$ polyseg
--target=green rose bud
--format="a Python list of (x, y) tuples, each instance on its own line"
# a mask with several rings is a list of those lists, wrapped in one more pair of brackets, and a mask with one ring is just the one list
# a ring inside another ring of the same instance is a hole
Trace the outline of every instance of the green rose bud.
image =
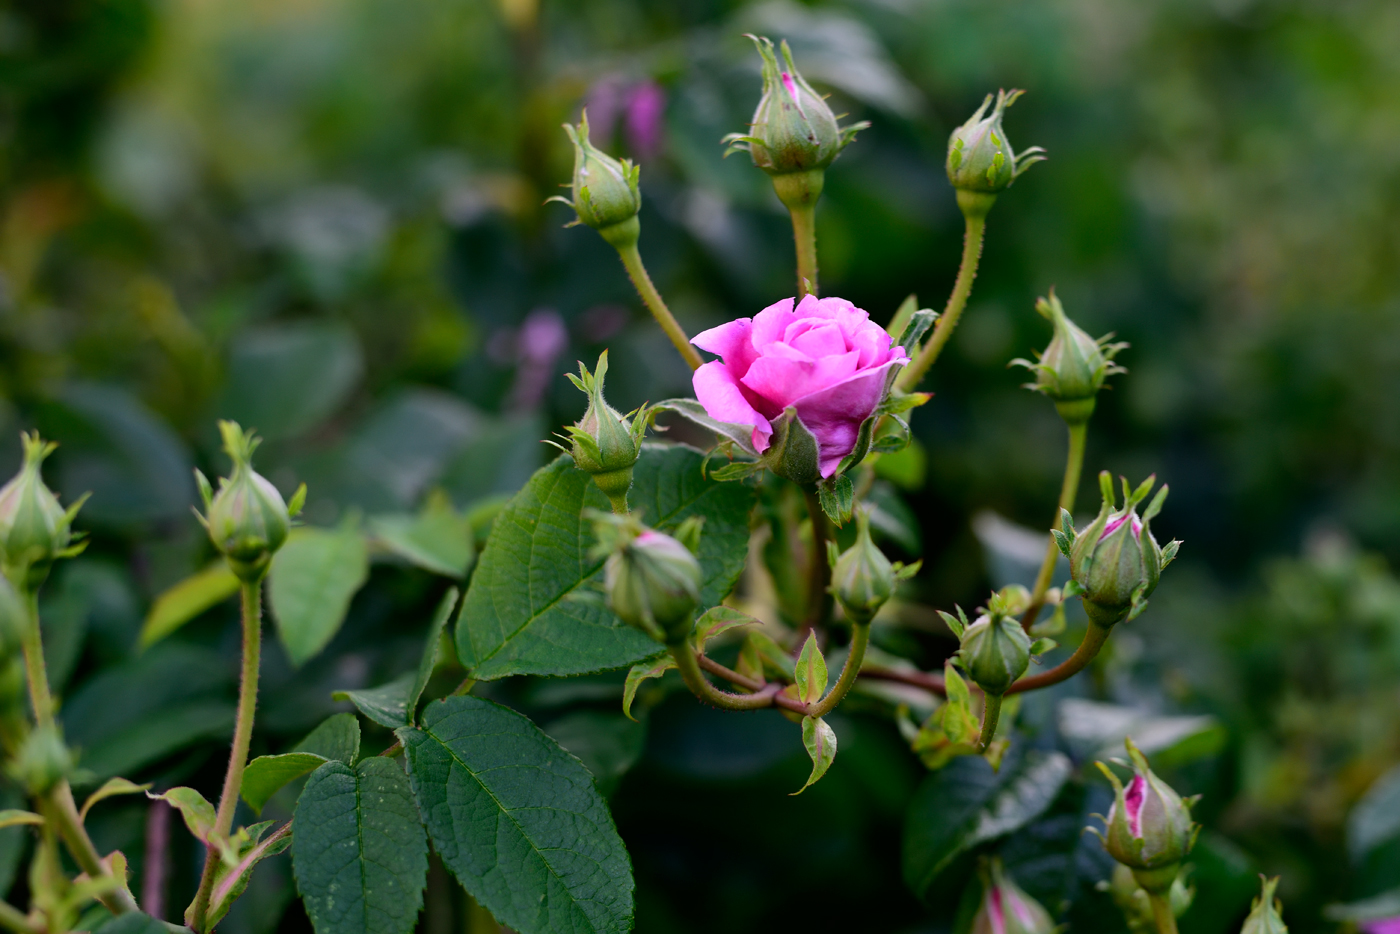
[(201, 518), (216, 549), (224, 555), (236, 576), (245, 583), (259, 581), (265, 573), (274, 553), (286, 542), (294, 517), (300, 510), (305, 497), (305, 484), (298, 489), (289, 508), (273, 484), (252, 469), (251, 458), (260, 441), (253, 432), (244, 432), (238, 424), (230, 421), (220, 421), (219, 426), (226, 451), (233, 463), (232, 477), (221, 478), (218, 493), (214, 494), (207, 479), (197, 470), (196, 476), (206, 507), (206, 515)]
[(683, 523), (674, 537), (643, 526), (633, 518), (594, 513), (595, 525), (600, 542), (596, 553), (606, 553), (605, 584), (608, 605), (620, 619), (661, 642), (673, 644), (684, 640), (692, 630), (702, 577), (700, 565), (692, 549), (697, 547), (701, 520), (695, 516)]
[[(1106, 887), (1123, 914), (1131, 934), (1157, 934), (1157, 928), (1151, 904), (1146, 891), (1138, 884), (1131, 869), (1121, 864), (1116, 864), (1110, 883), (1099, 883), (1100, 888)], [(1186, 883), (1187, 870), (1178, 874), (1171, 886), (1169, 904), (1175, 917), (1180, 918), (1194, 901), (1195, 889)]]
[(825, 169), (868, 123), (864, 122), (842, 128), (824, 98), (811, 87), (796, 69), (786, 40), (781, 44), (782, 64), (778, 60), (769, 38), (747, 35), (755, 44), (762, 61), (763, 92), (752, 121), (750, 134), (733, 133), (721, 141), (728, 146), (725, 156), (737, 151), (748, 151), (755, 166), (770, 174), (779, 197), (789, 209), (814, 204), (823, 187)]
[(1008, 588), (992, 597), (983, 614), (962, 632), (959, 656), (970, 678), (988, 695), (1001, 696), (1023, 674), (1029, 665), (1031, 641), (1019, 621), (1016, 611), (1024, 608), (1025, 602), (1019, 598), (1026, 593), (1023, 587)]
[(995, 106), (990, 115), (986, 115), (987, 108), (992, 105), (993, 97), (989, 93), (981, 106), (968, 121), (950, 135), (946, 168), (949, 180), (955, 189), (995, 194), (1007, 188), (1033, 164), (1046, 159), (1043, 147), (1032, 147), (1019, 154), (1013, 152), (1002, 125), (1004, 111), (1026, 92), (1018, 89), (1008, 92), (1001, 90), (997, 93)]
[(32, 795), (37, 797), (45, 794), (71, 774), (75, 764), (73, 755), (64, 743), (58, 727), (54, 725), (38, 726), (28, 734), (14, 758), (8, 765), (9, 774)]
[(1122, 509), (1117, 509), (1110, 475), (1105, 471), (1099, 475), (1104, 504), (1094, 522), (1081, 533), (1073, 529), (1068, 513), (1062, 513), (1062, 529), (1052, 530), (1060, 549), (1070, 560), (1072, 581), (1064, 595), (1082, 595), (1086, 613), (1095, 625), (1107, 628), (1122, 620), (1135, 618), (1147, 604), (1147, 598), (1157, 586), (1161, 572), (1175, 557), (1182, 542), (1172, 541), (1164, 548), (1159, 546), (1150, 531), (1150, 522), (1159, 512), (1170, 488), (1164, 485), (1139, 519), (1136, 509), (1155, 484), (1155, 476), (1150, 477), (1135, 490), (1129, 491), (1126, 479), (1122, 480), (1125, 500)]
[(1048, 298), (1037, 299), (1036, 310), (1053, 323), (1054, 333), (1048, 346), (1035, 363), (1022, 359), (1013, 360), (1012, 364), (1026, 367), (1034, 372), (1036, 380), (1025, 387), (1044, 393), (1056, 403), (1057, 409), (1067, 423), (1078, 424), (1086, 421), (1093, 412), (1097, 393), (1109, 375), (1127, 371), (1113, 362), (1114, 356), (1129, 345), (1125, 343), (1106, 343), (1112, 335), (1095, 340), (1068, 318), (1059, 299), (1051, 288)]
[(572, 200), (556, 196), (547, 200), (569, 204), (576, 211), (577, 219), (574, 223), (583, 223), (598, 230), (605, 240), (619, 249), (637, 243), (640, 231), (638, 216), (641, 205), (639, 186), (640, 167), (625, 159), (619, 161), (597, 149), (591, 143), (586, 109), (579, 126), (562, 125), (574, 146), (575, 164), (572, 182)]
[(896, 581), (896, 569), (871, 539), (869, 529), (869, 515), (864, 509), (857, 509), (856, 514), (858, 529), (856, 542), (834, 562), (830, 590), (852, 624), (868, 625), (879, 609), (893, 595)]
[(1017, 885), (1004, 871), (1000, 859), (992, 859), (989, 870), (984, 864), (982, 871), (983, 893), (980, 907), (972, 922), (969, 934), (1054, 934), (1057, 928), (1053, 919), (1042, 905)]
[(1199, 828), (1191, 819), (1189, 804), (1151, 771), (1147, 761), (1130, 738), (1125, 743), (1136, 773), (1126, 788), (1112, 771), (1101, 761), (1098, 766), (1115, 788), (1115, 801), (1105, 821), (1105, 830), (1100, 836), (1109, 855), (1132, 871), (1135, 879), (1150, 894), (1162, 894), (1168, 891), (1177, 877), (1182, 861), (1193, 848)]
[(7, 576), (19, 587), (35, 590), (46, 578), (54, 559), (75, 555), (83, 546), (71, 547), (74, 537), (71, 531), (72, 520), (86, 498), (86, 494), (65, 511), (56, 497), (43, 483), (40, 465), (57, 446), (43, 440), (35, 433), (21, 435), (24, 448), (24, 460), (20, 472), (0, 490), (0, 556)]
[(1287, 934), (1288, 929), (1281, 916), (1282, 905), (1274, 894), (1280, 878), (1268, 879), (1261, 874), (1262, 888), (1261, 895), (1253, 901), (1252, 910), (1241, 930), (1241, 934)]
[(628, 511), (627, 494), (631, 486), (634, 466), (640, 455), (642, 438), (650, 417), (645, 406), (624, 416), (607, 404), (604, 398), (604, 381), (608, 366), (607, 351), (603, 351), (598, 361), (595, 372), (591, 374), (581, 362), (579, 377), (567, 373), (573, 384), (589, 397), (589, 405), (582, 419), (574, 425), (566, 427), (565, 440), (569, 441), (569, 448), (555, 445), (571, 455), (576, 466), (589, 473), (600, 490), (609, 498), (615, 513), (625, 515)]

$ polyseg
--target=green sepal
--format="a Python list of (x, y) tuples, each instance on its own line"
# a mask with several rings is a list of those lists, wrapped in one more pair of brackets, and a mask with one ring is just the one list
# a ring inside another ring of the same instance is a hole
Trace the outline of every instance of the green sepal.
[(629, 670), (625, 681), (622, 702), (622, 711), (627, 718), (636, 722), (636, 718), (630, 712), (637, 693), (643, 681), (660, 677), (667, 671), (677, 668), (675, 660), (668, 652), (663, 652), (633, 665)]

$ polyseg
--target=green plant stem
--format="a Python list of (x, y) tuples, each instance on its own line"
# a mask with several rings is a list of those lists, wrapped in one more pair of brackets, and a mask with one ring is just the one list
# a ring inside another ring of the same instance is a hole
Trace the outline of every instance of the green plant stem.
[[(40, 799), (39, 807), (46, 821), (65, 843), (78, 866), (94, 880), (110, 874), (86, 831), (78, 814), (69, 783), (66, 779), (59, 782)], [(55, 727), (53, 698), (48, 681), (36, 594), (26, 588), (22, 594), (27, 613), (23, 644), (28, 687), (38, 727), (51, 729)], [(120, 887), (96, 897), (114, 914), (118, 915), (139, 909), (129, 893)]]
[(798, 299), (808, 294), (818, 295), (818, 272), (815, 227), (815, 202), (808, 204), (800, 205), (790, 208), (796, 249), (798, 287)]
[(191, 928), (199, 934), (205, 934), (205, 923), (220, 857), (212, 839), (227, 836), (231, 828), (240, 794), (242, 779), (247, 760), (256, 706), (260, 665), (261, 619), (261, 580), (243, 583), (241, 589), (242, 605), (243, 657), (238, 708), (230, 758), (211, 836), (207, 846), (204, 870), (191, 912)]
[[(1087, 421), (1068, 425), (1068, 453), (1058, 505), (1052, 526), (1059, 526), (1061, 511), (1073, 511), (1082, 469), (1087, 431)], [(1028, 630), (1034, 624), (1045, 604), (1045, 598), (1051, 584), (1060, 552), (1053, 535), (1050, 535), (1047, 549), (1032, 592), (1030, 604), (1021, 621), (1024, 628)]]
[(984, 694), (984, 709), (982, 726), (978, 744), (978, 752), (985, 752), (995, 736), (998, 724), (1003, 699), (1003, 695)]
[(1179, 934), (1174, 913), (1171, 908), (1169, 892), (1157, 894), (1148, 893), (1148, 897), (1152, 910), (1157, 929), (1159, 934)]
[(871, 626), (867, 623), (852, 625), (852, 636), (845, 663), (837, 682), (822, 700), (809, 706), (807, 715), (813, 717), (824, 717), (839, 705), (857, 679), (869, 643)]
[(827, 555), (827, 543), (832, 537), (830, 521), (821, 507), (819, 496), (815, 488), (804, 487), (804, 494), (812, 528), (812, 549), (809, 559), (808, 576), (809, 580), (807, 614), (804, 628), (808, 630), (825, 626), (831, 617), (832, 597), (829, 591), (831, 570)]
[(652, 282), (643, 264), (636, 243), (617, 247), (621, 260), (641, 298), (678, 351), (692, 370), (698, 369), (704, 362), (670, 311)]
[[(695, 650), (687, 639), (668, 647), (677, 664), (678, 669), (686, 685), (696, 697), (714, 706), (731, 710), (752, 710), (772, 706), (775, 696), (782, 686), (777, 684), (769, 684), (755, 694), (741, 695), (720, 690), (705, 678), (700, 668)], [(807, 707), (804, 703), (801, 707), (804, 714)]]
[(6, 902), (0, 901), (0, 926), (18, 934), (41, 934), (42, 929), (29, 921), (27, 916)]
[(915, 390), (945, 346), (965, 307), (972, 288), (981, 254), (985, 227), (985, 213), (969, 212), (965, 214), (965, 238), (963, 254), (954, 287), (943, 313), (938, 319), (933, 332), (915, 360), (903, 370), (897, 382), (898, 389), (907, 392)]
[(1007, 694), (1019, 693), (1041, 688), (1061, 682), (1073, 676), (1087, 666), (1099, 652), (1107, 640), (1110, 630), (1099, 626), (1091, 621), (1080, 645), (1071, 657), (1051, 670), (1031, 677), (1025, 677), (1017, 681), (1008, 688)]

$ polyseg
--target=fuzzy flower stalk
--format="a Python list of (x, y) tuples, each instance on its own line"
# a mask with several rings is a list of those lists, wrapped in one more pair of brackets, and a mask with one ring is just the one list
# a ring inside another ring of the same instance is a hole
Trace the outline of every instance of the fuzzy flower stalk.
[(582, 224), (592, 227), (615, 249), (645, 304), (692, 370), (698, 368), (702, 361), (647, 274), (639, 253), (640, 223), (638, 216), (642, 201), (639, 188), (640, 167), (626, 159), (618, 160), (597, 149), (590, 140), (588, 119), (586, 109), (578, 126), (562, 125), (574, 148), (575, 159), (570, 198), (558, 196), (547, 199), (569, 205), (576, 212), (576, 219), (567, 226)]
[(565, 428), (564, 438), (569, 446), (554, 445), (572, 456), (576, 466), (590, 474), (598, 488), (607, 496), (615, 514), (626, 515), (628, 511), (627, 495), (632, 483), (633, 468), (640, 455), (642, 439), (650, 417), (645, 406), (624, 415), (608, 405), (604, 397), (604, 382), (608, 367), (608, 354), (603, 351), (592, 374), (581, 362), (579, 376), (566, 374), (576, 387), (588, 396), (589, 403), (584, 415), (578, 422)]
[(748, 35), (756, 47), (762, 62), (763, 91), (747, 133), (728, 134), (721, 142), (728, 146), (725, 155), (740, 151), (748, 152), (756, 166), (769, 175), (778, 198), (791, 213), (797, 250), (799, 287), (801, 294), (817, 292), (814, 216), (815, 206), (824, 186), (824, 172), (861, 129), (870, 126), (866, 121), (842, 128), (825, 99), (812, 88), (795, 67), (787, 41), (780, 43), (781, 63), (770, 38)]
[(1042, 393), (1055, 402), (1057, 410), (1066, 423), (1072, 426), (1087, 422), (1094, 409), (1097, 395), (1108, 376), (1127, 371), (1113, 361), (1116, 354), (1129, 346), (1125, 343), (1110, 343), (1111, 334), (1095, 340), (1068, 318), (1052, 287), (1048, 297), (1038, 298), (1035, 310), (1052, 323), (1054, 331), (1051, 341), (1034, 362), (1023, 359), (1012, 360), (1012, 365), (1022, 366), (1032, 371), (1036, 380), (1025, 386)]

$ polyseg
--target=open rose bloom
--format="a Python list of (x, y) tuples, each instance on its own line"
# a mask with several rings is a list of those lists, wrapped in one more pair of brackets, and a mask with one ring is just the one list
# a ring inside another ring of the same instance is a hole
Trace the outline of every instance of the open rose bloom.
[(760, 455), (769, 448), (774, 431), (773, 423), (789, 407), (795, 407), (798, 418), (817, 441), (821, 477), (833, 476), (841, 460), (855, 448), (860, 427), (886, 396), (896, 369), (910, 362), (903, 347), (896, 346), (888, 333), (848, 300), (807, 295), (798, 302), (789, 297), (766, 308), (752, 318), (740, 318), (697, 335), (691, 343), (722, 358), (696, 369), (692, 380), (697, 398), (712, 419), (752, 427), (752, 446)]

